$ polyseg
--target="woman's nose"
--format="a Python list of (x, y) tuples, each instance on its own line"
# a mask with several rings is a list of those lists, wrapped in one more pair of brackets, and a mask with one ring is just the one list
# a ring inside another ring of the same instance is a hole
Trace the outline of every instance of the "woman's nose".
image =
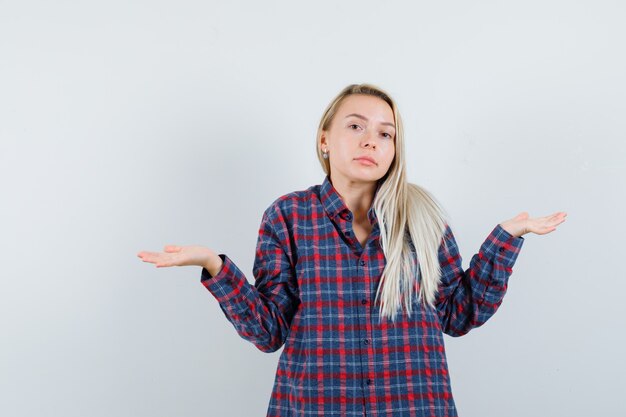
[(362, 146), (368, 148), (374, 148), (376, 147), (375, 140), (369, 136), (365, 138), (362, 143)]

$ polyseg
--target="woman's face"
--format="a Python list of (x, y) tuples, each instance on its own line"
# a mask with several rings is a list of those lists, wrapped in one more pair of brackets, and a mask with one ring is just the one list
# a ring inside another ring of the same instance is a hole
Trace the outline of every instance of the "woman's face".
[[(323, 131), (320, 144), (322, 151), (327, 150), (329, 154), (329, 161), (333, 178), (340, 176), (349, 181), (364, 182), (375, 182), (384, 176), (387, 172), (395, 155), (395, 135), (394, 116), (391, 108), (384, 100), (370, 95), (358, 94), (353, 94), (344, 99), (337, 111), (331, 125), (327, 131)], [(364, 161), (363, 157), (370, 157), (374, 162)]]

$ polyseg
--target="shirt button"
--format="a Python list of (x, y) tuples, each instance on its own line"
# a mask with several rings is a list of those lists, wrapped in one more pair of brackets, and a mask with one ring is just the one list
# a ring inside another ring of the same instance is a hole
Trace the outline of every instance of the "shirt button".
[(372, 379), (367, 379), (366, 383), (368, 384), (366, 385), (371, 385), (373, 383)]
[(351, 232), (349, 231), (347, 231), (345, 232), (346, 236), (350, 236), (351, 234)]
[(367, 300), (366, 299), (362, 299), (361, 303), (362, 301), (362, 304), (367, 304)]
[(499, 250), (501, 252), (502, 252), (506, 249), (504, 247), (500, 247)]
[(369, 344), (369, 340), (368, 339), (364, 339), (363, 343), (364, 341), (364, 344)]
[(351, 220), (352, 218), (351, 214), (347, 214), (346, 217), (347, 220)]
[(361, 266), (364, 266), (365, 265), (365, 261), (363, 260), (361, 260), (360, 263)]

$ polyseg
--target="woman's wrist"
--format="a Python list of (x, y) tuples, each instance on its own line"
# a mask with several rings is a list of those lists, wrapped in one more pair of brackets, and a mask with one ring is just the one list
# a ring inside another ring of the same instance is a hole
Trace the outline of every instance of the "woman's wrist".
[(220, 256), (216, 254), (211, 254), (207, 262), (204, 266), (205, 269), (213, 276), (217, 275), (220, 272), (223, 265), (223, 262)]

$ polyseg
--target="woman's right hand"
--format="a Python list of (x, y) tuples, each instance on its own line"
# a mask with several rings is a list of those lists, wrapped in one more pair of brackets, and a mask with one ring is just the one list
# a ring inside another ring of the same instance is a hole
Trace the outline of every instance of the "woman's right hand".
[(192, 246), (165, 245), (164, 252), (153, 252), (141, 251), (136, 255), (143, 260), (141, 261), (153, 263), (158, 267), (184, 266), (190, 266), (194, 265), (204, 267), (214, 276), (219, 271), (222, 265), (222, 259), (212, 250), (205, 247), (192, 245)]

